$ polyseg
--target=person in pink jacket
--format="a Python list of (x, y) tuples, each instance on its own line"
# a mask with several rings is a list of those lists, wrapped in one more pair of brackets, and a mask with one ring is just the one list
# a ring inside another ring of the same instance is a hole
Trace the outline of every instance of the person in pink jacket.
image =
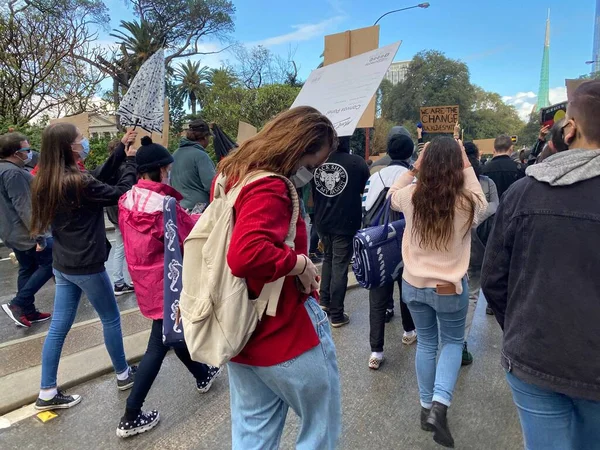
[[(159, 413), (155, 410), (145, 412), (141, 410), (146, 397), (161, 367), (163, 361), (170, 347), (163, 343), (164, 259), (164, 241), (163, 202), (166, 196), (174, 197), (177, 201), (176, 211), (178, 232), (180, 247), (200, 216), (191, 216), (179, 205), (182, 195), (169, 185), (171, 165), (174, 159), (165, 147), (152, 143), (151, 138), (142, 138), (142, 145), (136, 155), (136, 160), (140, 179), (132, 189), (121, 197), (119, 204), (119, 224), (123, 237), (126, 259), (134, 287), (141, 313), (153, 321), (147, 349), (139, 366), (133, 388), (127, 402), (125, 413), (117, 427), (117, 435), (124, 438), (148, 431), (158, 425)], [(175, 353), (196, 379), (197, 388), (200, 393), (207, 393), (221, 369), (192, 361), (186, 346), (182, 345), (174, 348)]]

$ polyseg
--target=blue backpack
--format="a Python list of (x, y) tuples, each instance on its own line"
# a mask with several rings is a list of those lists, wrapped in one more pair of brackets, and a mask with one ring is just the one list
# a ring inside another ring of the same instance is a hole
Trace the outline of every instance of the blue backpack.
[(383, 206), (372, 222), (372, 226), (359, 230), (353, 240), (354, 259), (353, 270), (359, 285), (366, 289), (371, 289), (395, 282), (399, 277), (403, 266), (401, 248), (403, 235), (405, 227), (405, 221), (403, 217), (398, 220), (391, 221), (391, 199), (387, 198)]

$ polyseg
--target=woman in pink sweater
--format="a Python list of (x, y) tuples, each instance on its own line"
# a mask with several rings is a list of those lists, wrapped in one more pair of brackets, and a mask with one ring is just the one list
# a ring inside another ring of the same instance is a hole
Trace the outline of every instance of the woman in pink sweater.
[[(434, 432), (434, 440), (441, 445), (453, 448), (454, 442), (448, 426), (446, 416), (461, 365), (466, 314), (468, 310), (469, 297), (466, 273), (469, 265), (471, 239), (470, 234), (471, 226), (478, 223), (486, 209), (487, 203), (478, 180), (459, 140), (448, 137), (437, 137), (423, 150), (414, 166), (390, 188), (393, 209), (405, 213), (406, 225), (402, 245), (404, 266), (402, 296), (410, 311), (417, 329), (418, 338), (416, 368), (421, 404), (421, 428)], [(437, 365), (436, 360), (438, 349), (438, 322), (441, 341), (441, 348)]]

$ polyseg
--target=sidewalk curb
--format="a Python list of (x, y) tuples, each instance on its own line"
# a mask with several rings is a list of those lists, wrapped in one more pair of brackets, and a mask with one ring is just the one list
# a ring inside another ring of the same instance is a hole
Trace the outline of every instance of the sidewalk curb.
[[(58, 373), (59, 387), (67, 389), (113, 371), (112, 364), (104, 345), (99, 345), (65, 357), (61, 358)], [(0, 378), (0, 390), (3, 394), (0, 404), (0, 415), (8, 413), (36, 400), (39, 392), (39, 385), (41, 377), (41, 366), (36, 366), (31, 368), (10, 374)], [(129, 361), (139, 361), (146, 351), (150, 330), (146, 330), (123, 338), (125, 352)], [(353, 273), (350, 271), (347, 290), (352, 290), (360, 287)]]
[[(60, 389), (66, 389), (102, 375), (113, 370), (111, 361), (104, 345), (99, 345), (75, 354), (61, 358), (58, 374), (59, 385)], [(41, 365), (10, 374), (0, 379), (0, 390), (3, 394), (0, 404), (0, 416), (36, 400), (38, 396), (41, 376)], [(128, 336), (123, 339), (126, 354), (129, 361), (136, 361), (141, 359), (147, 347), (150, 330)]]

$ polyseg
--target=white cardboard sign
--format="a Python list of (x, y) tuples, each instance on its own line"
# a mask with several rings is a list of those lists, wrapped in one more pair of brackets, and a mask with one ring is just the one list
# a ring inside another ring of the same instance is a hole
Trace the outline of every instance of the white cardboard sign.
[(330, 119), (334, 125), (339, 136), (348, 136), (352, 135), (361, 117), (371, 101), (396, 54), (401, 43), (401, 41), (324, 67), (312, 72), (291, 107), (304, 106), (312, 106)]

